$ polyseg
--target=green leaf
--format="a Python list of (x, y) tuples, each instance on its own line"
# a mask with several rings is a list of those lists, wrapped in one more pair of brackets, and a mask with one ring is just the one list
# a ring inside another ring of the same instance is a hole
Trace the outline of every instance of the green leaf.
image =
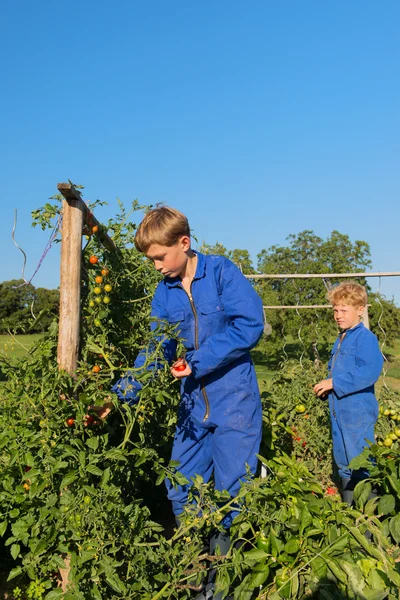
[(103, 471), (99, 468), (96, 466), (92, 464), (88, 464), (86, 468), (86, 471), (94, 475), (102, 477)]
[(369, 574), (367, 579), (368, 583), (372, 589), (377, 590), (383, 590), (387, 589), (387, 586), (388, 580), (383, 579), (379, 571), (375, 569), (372, 569)]
[(242, 581), (240, 585), (234, 589), (234, 600), (251, 600), (253, 593), (253, 588), (248, 586), (251, 579), (251, 574), (248, 574)]
[(28, 528), (27, 522), (21, 519), (12, 524), (11, 528), (12, 532), (15, 537), (16, 538), (20, 538), (27, 534)]
[(70, 471), (62, 480), (60, 485), (60, 489), (62, 489), (68, 486), (76, 480), (78, 476), (77, 475), (76, 471)]
[(18, 556), (20, 552), (20, 545), (18, 544), (12, 544), (10, 551), (11, 555), (15, 561)]
[(395, 508), (395, 499), (393, 495), (389, 494), (384, 494), (380, 499), (378, 503), (378, 513), (384, 515), (392, 513)]
[(3, 520), (5, 521), (0, 522), (0, 537), (2, 537), (5, 533), (6, 532), (8, 523), (7, 520)]
[(325, 547), (322, 551), (323, 554), (327, 554), (331, 555), (332, 554), (337, 553), (341, 554), (342, 553), (344, 549), (348, 547), (348, 534), (344, 535), (339, 538), (329, 546)]
[(99, 441), (97, 437), (92, 437), (88, 439), (86, 443), (88, 447), (94, 450), (97, 450), (99, 443)]
[(9, 581), (17, 577), (23, 572), (23, 568), (21, 567), (16, 567), (12, 569), (8, 576), (7, 581)]
[(292, 538), (288, 540), (284, 546), (283, 551), (287, 553), (288, 554), (296, 554), (299, 550), (300, 546), (299, 541), (297, 538)]
[(302, 534), (307, 527), (312, 523), (312, 517), (310, 513), (306, 507), (304, 506), (302, 509), (301, 515), (300, 534)]
[(372, 491), (372, 487), (370, 481), (362, 481), (355, 486), (354, 493), (354, 499), (356, 503), (356, 506), (362, 509), (368, 500), (370, 496)]
[(45, 600), (59, 600), (62, 596), (63, 592), (60, 587), (59, 589), (55, 589), (50, 591), (45, 597)]
[(100, 482), (100, 487), (104, 488), (107, 484), (110, 478), (111, 472), (110, 468), (108, 466), (103, 472)]
[(106, 576), (106, 580), (108, 584), (115, 592), (120, 593), (125, 593), (126, 591), (125, 585), (123, 583), (120, 579), (117, 574), (113, 573), (107, 573)]
[(389, 591), (387, 590), (383, 590), (379, 591), (375, 588), (376, 589), (370, 589), (372, 590), (367, 589), (363, 591), (363, 597), (367, 600), (382, 600), (388, 596)]
[(249, 581), (248, 585), (249, 589), (259, 587), (263, 585), (269, 575), (269, 568), (267, 564), (263, 563), (258, 563), (253, 569)]
[(398, 514), (390, 520), (389, 525), (389, 529), (392, 536), (396, 543), (399, 544), (400, 542), (400, 514)]
[(348, 562), (342, 559), (339, 563), (343, 570), (347, 573), (348, 577), (349, 583), (353, 592), (355, 593), (357, 597), (362, 597), (365, 586), (365, 583), (363, 575), (360, 569), (354, 564)]
[(255, 548), (243, 553), (243, 558), (246, 564), (252, 564), (255, 562), (260, 562), (265, 561), (268, 557), (269, 555), (265, 552), (256, 548)]

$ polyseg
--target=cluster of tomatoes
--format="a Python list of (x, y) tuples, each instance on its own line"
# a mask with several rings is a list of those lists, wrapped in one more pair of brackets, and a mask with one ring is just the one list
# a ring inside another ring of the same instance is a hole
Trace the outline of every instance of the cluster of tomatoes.
[(396, 406), (380, 405), (379, 411), (380, 417), (385, 417), (392, 421), (392, 425), (391, 430), (383, 439), (379, 439), (377, 442), (379, 446), (384, 446), (390, 448), (400, 437), (400, 426), (396, 426), (396, 423), (400, 421), (400, 411)]
[[(99, 273), (95, 276), (94, 283), (95, 281), (95, 286), (92, 291), (93, 291), (93, 295), (89, 301), (89, 307), (94, 308), (101, 305), (106, 305), (110, 304), (111, 300), (110, 294), (113, 290), (113, 286), (109, 283), (107, 281), (110, 271), (108, 267), (102, 267)], [(92, 255), (89, 259), (90, 265), (98, 265), (98, 256)], [(101, 325), (101, 320), (97, 318), (93, 320), (96, 327)]]

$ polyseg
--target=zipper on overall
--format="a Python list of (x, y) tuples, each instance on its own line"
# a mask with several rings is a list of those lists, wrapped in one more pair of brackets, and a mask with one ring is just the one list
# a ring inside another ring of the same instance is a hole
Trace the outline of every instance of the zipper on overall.
[[(192, 283), (191, 281), (189, 293), (185, 291), (188, 296), (195, 321), (195, 349), (197, 350), (199, 349), (198, 336), (198, 320), (197, 313), (192, 296), (191, 291)], [(200, 385), (203, 396), (205, 402), (206, 410), (203, 420), (204, 422), (209, 418), (210, 410), (209, 400), (207, 394), (204, 383), (204, 378), (201, 378), (201, 382)]]
[[(333, 368), (338, 354), (343, 340), (347, 332), (343, 332), (340, 336), (339, 343), (334, 356), (332, 360), (332, 362), (329, 375), (332, 377)], [(332, 401), (332, 411), (335, 418), (336, 420), (336, 413), (334, 407), (334, 398)]]

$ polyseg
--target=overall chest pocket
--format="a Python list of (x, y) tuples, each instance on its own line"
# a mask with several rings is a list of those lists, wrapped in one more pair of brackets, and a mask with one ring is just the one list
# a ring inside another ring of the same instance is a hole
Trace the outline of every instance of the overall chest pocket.
[(354, 371), (356, 364), (356, 359), (354, 350), (344, 348), (339, 350), (336, 357), (334, 364), (334, 372), (341, 372)]
[(193, 336), (192, 333), (192, 329), (194, 328), (193, 319), (193, 314), (183, 310), (179, 310), (169, 315), (168, 322), (169, 320), (170, 325), (175, 327), (176, 334), (181, 338), (185, 345), (190, 344)]
[(210, 301), (201, 304), (197, 309), (201, 336), (203, 340), (214, 334), (223, 332), (226, 326), (226, 317), (224, 309), (221, 303), (217, 301)]

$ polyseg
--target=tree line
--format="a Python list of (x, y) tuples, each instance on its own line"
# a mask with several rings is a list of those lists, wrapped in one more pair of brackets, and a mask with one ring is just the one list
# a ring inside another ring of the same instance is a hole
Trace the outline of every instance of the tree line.
[(18, 333), (41, 333), (47, 330), (53, 319), (58, 315), (59, 309), (59, 289), (36, 288), (31, 284), (26, 284), (22, 279), (6, 281), (0, 283), (0, 333), (4, 334), (10, 331)]
[[(219, 243), (211, 245), (204, 242), (199, 250), (205, 253), (220, 254), (226, 256), (239, 266), (244, 274), (264, 273), (268, 274), (359, 273), (371, 270), (372, 265), (370, 247), (366, 241), (358, 240), (352, 242), (348, 236), (335, 230), (327, 239), (322, 239), (309, 229), (296, 234), (289, 235), (285, 246), (276, 245), (261, 250), (257, 257), (257, 265), (254, 269), (249, 252), (244, 249), (229, 250)], [(301, 352), (315, 359), (321, 358), (326, 359), (332, 340), (338, 333), (332, 317), (332, 310), (326, 309), (267, 309), (265, 313), (270, 335), (259, 348), (264, 346), (271, 361), (280, 361), (287, 351), (297, 355)], [(326, 296), (329, 288), (344, 280), (333, 277), (324, 279), (271, 279), (255, 280), (254, 284), (263, 300), (263, 304), (268, 306), (285, 305), (323, 305), (328, 303)], [(390, 344), (400, 336), (400, 308), (396, 306), (395, 302), (372, 290), (363, 277), (354, 280), (366, 286), (370, 305), (368, 309), (371, 330), (378, 336), (380, 343)]]
[[(257, 264), (254, 268), (248, 249), (228, 249), (220, 243), (210, 244), (203, 242), (199, 249), (204, 253), (224, 255), (240, 267), (244, 274), (266, 273), (356, 273), (371, 270), (372, 265), (370, 247), (367, 242), (360, 240), (352, 242), (348, 236), (334, 230), (328, 238), (323, 239), (310, 230), (287, 236), (287, 245), (281, 246), (274, 245), (260, 251), (257, 257)], [(288, 341), (289, 348), (295, 344), (314, 358), (322, 350), (327, 349), (336, 333), (336, 329), (330, 309), (285, 310), (269, 309), (266, 313), (266, 319), (270, 327), (270, 334), (265, 342), (268, 346), (268, 354), (279, 360), (282, 356), (283, 339)], [(59, 289), (36, 288), (20, 279), (0, 283), (0, 334), (8, 331), (36, 333), (46, 331), (54, 317), (58, 316), (59, 306)], [(320, 279), (270, 279), (256, 280), (254, 284), (263, 300), (264, 305), (292, 305), (327, 304), (326, 295), (327, 289), (342, 280), (332, 277), (324, 281)], [(370, 327), (381, 340), (389, 344), (400, 335), (400, 310), (393, 301), (371, 290), (363, 278), (357, 278), (358, 282), (366, 286), (368, 291)]]

